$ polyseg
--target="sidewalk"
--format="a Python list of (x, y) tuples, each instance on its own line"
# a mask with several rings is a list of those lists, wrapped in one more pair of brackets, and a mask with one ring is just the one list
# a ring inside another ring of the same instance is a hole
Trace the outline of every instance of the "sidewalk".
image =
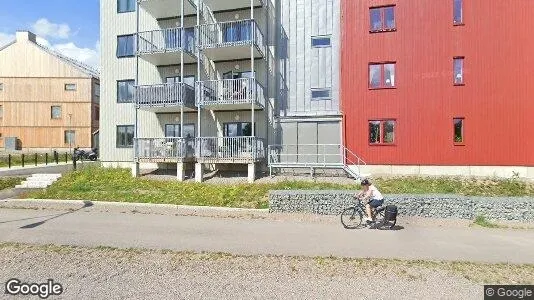
[[(277, 220), (270, 219), (267, 212), (257, 210), (163, 207), (159, 214), (135, 211), (125, 212), (133, 207), (140, 209), (157, 209), (149, 205), (126, 205), (117, 211), (104, 212), (105, 209), (113, 209), (112, 205), (95, 202), (73, 202), (70, 209), (58, 210), (12, 209), (0, 208), (0, 242), (16, 242), (38, 244), (52, 244), (96, 247), (105, 246), (124, 248), (168, 249), (178, 251), (215, 252), (224, 252), (241, 255), (327, 256), (359, 258), (363, 257), (459, 261), (521, 263), (534, 263), (534, 231), (472, 228), (418, 227), (399, 222), (399, 230), (391, 231), (369, 230), (346, 230), (337, 222), (315, 222), (304, 220), (281, 219)], [(189, 216), (184, 216), (179, 209), (203, 209), (221, 214), (225, 213), (230, 216), (224, 218)], [(17, 200), (0, 201), (3, 206)], [(234, 217), (236, 213), (250, 217)]]

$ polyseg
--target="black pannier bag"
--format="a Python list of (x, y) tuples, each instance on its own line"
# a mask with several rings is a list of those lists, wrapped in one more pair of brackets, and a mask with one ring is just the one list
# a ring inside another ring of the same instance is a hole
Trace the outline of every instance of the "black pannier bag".
[(385, 208), (384, 216), (384, 220), (387, 221), (396, 221), (398, 211), (397, 206), (393, 205), (387, 205)]

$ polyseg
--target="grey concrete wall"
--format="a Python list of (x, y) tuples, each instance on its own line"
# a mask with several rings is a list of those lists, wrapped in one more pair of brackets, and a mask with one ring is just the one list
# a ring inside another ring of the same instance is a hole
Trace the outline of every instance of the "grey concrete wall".
[[(399, 219), (403, 216), (416, 216), (434, 218), (449, 218), (474, 219), (478, 216), (484, 216), (489, 219), (496, 220), (527, 221), (534, 221), (534, 199), (526, 197), (476, 197), (449, 195), (387, 195), (384, 205), (397, 205), (399, 210)], [(354, 205), (355, 201), (353, 197), (355, 191), (271, 191), (269, 199), (270, 212), (293, 212), (332, 215), (340, 214), (343, 209)]]

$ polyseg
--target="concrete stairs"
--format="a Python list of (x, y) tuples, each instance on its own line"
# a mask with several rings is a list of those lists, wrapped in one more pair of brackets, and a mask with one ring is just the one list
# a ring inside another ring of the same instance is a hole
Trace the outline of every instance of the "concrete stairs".
[(19, 185), (18, 185), (14, 188), (25, 189), (39, 189), (46, 188), (58, 180), (61, 176), (61, 174), (33, 174), (24, 181)]

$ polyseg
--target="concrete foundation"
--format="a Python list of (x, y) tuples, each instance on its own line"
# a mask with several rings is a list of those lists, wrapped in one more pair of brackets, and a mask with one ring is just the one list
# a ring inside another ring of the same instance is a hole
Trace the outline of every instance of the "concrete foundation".
[(255, 181), (256, 177), (256, 164), (252, 163), (253, 164), (248, 164), (248, 181), (249, 183), (253, 183)]
[(139, 177), (140, 175), (140, 167), (139, 163), (133, 163), (131, 167), (132, 173), (132, 177)]
[(185, 164), (183, 163), (177, 163), (177, 180), (181, 182), (185, 180)]
[(203, 180), (203, 172), (204, 172), (203, 168), (203, 164), (201, 163), (196, 163), (195, 166), (195, 181), (198, 182), (202, 182)]

